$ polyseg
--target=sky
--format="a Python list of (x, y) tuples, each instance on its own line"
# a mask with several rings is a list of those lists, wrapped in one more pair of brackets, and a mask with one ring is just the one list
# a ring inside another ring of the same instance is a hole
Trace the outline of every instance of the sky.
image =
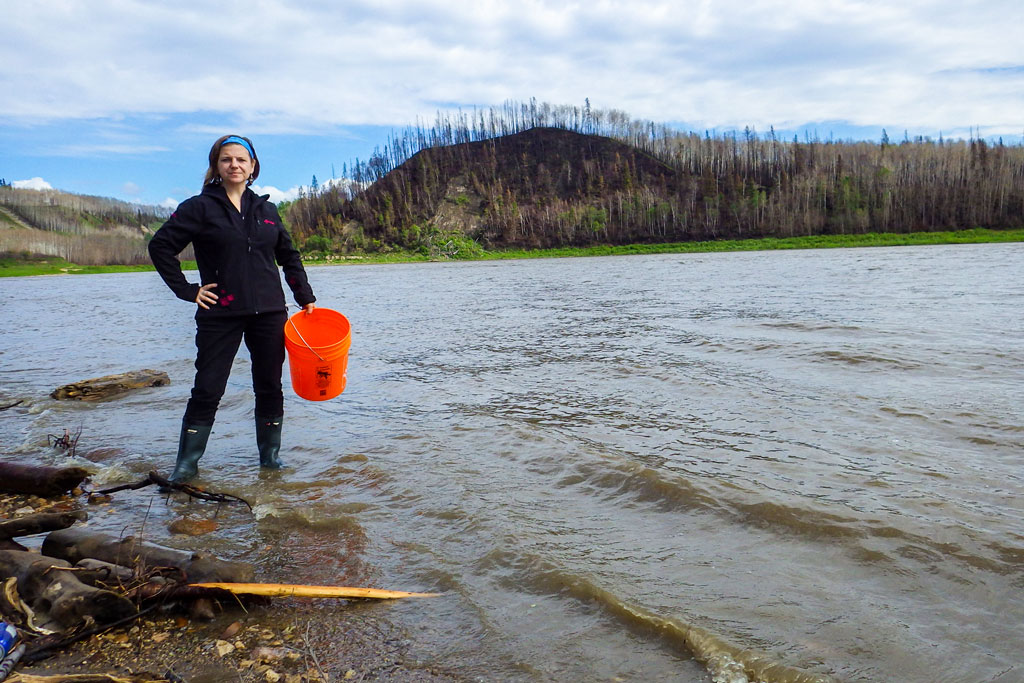
[(450, 110), (481, 108), (528, 100), (626, 111), (631, 117), (698, 131), (754, 130), (845, 139), (879, 140), (884, 128), (890, 137), (985, 138), (1020, 144), (1024, 130), (1024, 2), (1017, 0), (593, 0), (586, 2), (465, 0), (0, 0), (0, 177), (20, 187), (51, 188), (171, 207), (200, 190), (210, 144), (223, 133), (251, 137), (263, 168), (256, 187), (278, 201), (294, 197), (300, 186), (340, 176), (342, 167), (384, 145), (390, 133)]

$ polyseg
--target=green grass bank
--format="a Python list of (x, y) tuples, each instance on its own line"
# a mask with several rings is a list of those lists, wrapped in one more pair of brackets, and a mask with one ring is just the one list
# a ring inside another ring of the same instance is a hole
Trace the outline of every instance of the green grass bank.
[[(895, 233), (871, 233), (860, 235), (830, 235), (782, 238), (772, 238), (612, 246), (608, 245), (578, 248), (561, 248), (530, 250), (485, 250), (468, 238), (460, 237), (448, 255), (431, 255), (414, 252), (395, 251), (333, 256), (305, 259), (307, 265), (341, 265), (399, 263), (462, 260), (484, 260), (579, 257), (674, 253), (699, 253), (793, 249), (852, 248), (1014, 242), (1024, 242), (1024, 228), (1003, 230), (978, 229), (943, 232)], [(55, 257), (40, 257), (24, 258), (0, 257), (0, 276), (23, 276), (133, 272), (154, 270), (150, 265), (124, 266), (80, 266)], [(195, 262), (185, 262), (185, 268), (195, 268)]]

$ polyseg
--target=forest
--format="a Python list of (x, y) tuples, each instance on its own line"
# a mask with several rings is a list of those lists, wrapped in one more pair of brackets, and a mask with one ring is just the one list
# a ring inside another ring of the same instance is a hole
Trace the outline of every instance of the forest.
[(902, 233), (977, 228), (1019, 228), (1024, 222), (1024, 147), (979, 139), (951, 140), (907, 137), (893, 142), (884, 130), (878, 142), (778, 138), (773, 129), (763, 134), (751, 129), (723, 134), (681, 132), (664, 125), (630, 119), (624, 112), (531, 102), (439, 115), (431, 126), (420, 123), (394, 135), (369, 158), (342, 169), (347, 181), (314, 188), (284, 209), (295, 240), (307, 250), (347, 253), (398, 248), (433, 252), (437, 244), (458, 236), (486, 249), (551, 247), (888, 232)]
[[(341, 179), (313, 185), (280, 209), (303, 256), (318, 258), (344, 254), (412, 253), (431, 258), (469, 257), (490, 251), (885, 233), (935, 232), (978, 228), (1013, 229), (1024, 227), (1024, 146), (980, 139), (891, 138), (883, 129), (877, 142), (823, 139), (809, 135), (784, 140), (772, 130), (717, 133), (683, 132), (667, 125), (633, 119), (622, 111), (531, 102), (438, 114), (432, 125), (420, 122), (395, 133), (367, 159), (343, 165)], [(82, 265), (148, 264), (145, 240), (166, 218), (166, 211), (105, 198), (14, 188), (0, 181), (0, 255), (51, 254)]]
[(0, 254), (30, 254), (56, 256), (81, 265), (132, 265), (149, 263), (145, 240), (166, 218), (166, 212), (156, 207), (137, 205), (109, 198), (73, 194), (55, 190), (18, 189), (6, 184), (0, 184), (0, 233)]

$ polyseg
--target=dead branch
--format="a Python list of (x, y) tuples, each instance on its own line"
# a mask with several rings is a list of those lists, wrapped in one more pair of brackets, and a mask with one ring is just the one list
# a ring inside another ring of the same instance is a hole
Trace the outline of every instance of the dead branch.
[(0, 411), (3, 411), (16, 406), (20, 405), (24, 401), (22, 400), (18, 400), (18, 401), (2, 406), (0, 406)]
[(84, 427), (80, 426), (73, 436), (66, 427), (62, 436), (58, 437), (51, 434), (48, 435), (48, 441), (53, 448), (60, 448), (66, 451), (70, 457), (74, 457), (77, 449), (77, 445), (82, 433)]
[(252, 511), (252, 505), (244, 499), (230, 494), (218, 492), (212, 492), (184, 483), (173, 482), (165, 478), (155, 471), (151, 471), (146, 478), (131, 484), (126, 484), (94, 492), (90, 492), (90, 496), (97, 495), (107, 495), (126, 490), (137, 490), (152, 485), (160, 486), (161, 490), (182, 492), (192, 498), (221, 503), (243, 503)]
[(161, 602), (166, 602), (179, 600), (188, 601), (208, 598), (213, 599), (235, 601), (232, 593), (224, 589), (184, 584), (168, 584), (146, 583), (131, 590), (126, 594), (130, 599), (142, 602), (157, 600)]

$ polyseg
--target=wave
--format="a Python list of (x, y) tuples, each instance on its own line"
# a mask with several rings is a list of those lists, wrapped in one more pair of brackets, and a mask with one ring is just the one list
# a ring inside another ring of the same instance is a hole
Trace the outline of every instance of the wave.
[(503, 575), (502, 582), (518, 590), (525, 589), (539, 594), (560, 595), (585, 604), (598, 606), (600, 610), (632, 631), (657, 639), (670, 649), (685, 651), (706, 667), (715, 683), (745, 683), (756, 681), (767, 683), (832, 683), (837, 680), (829, 674), (809, 671), (783, 663), (769, 653), (737, 645), (713, 629), (697, 624), (697, 618), (666, 617), (625, 600), (585, 577), (568, 572), (543, 559), (503, 549), (492, 551), (479, 562), (479, 568)]
[[(954, 560), (972, 568), (1009, 576), (1024, 572), (1024, 548), (998, 542), (987, 538), (976, 538), (966, 529), (960, 529), (958, 541), (937, 540), (931, 528), (912, 529), (913, 520), (903, 520), (901, 527), (881, 518), (836, 513), (810, 500), (791, 502), (764, 500), (763, 495), (746, 489), (737, 482), (706, 482), (695, 476), (672, 475), (635, 463), (605, 463), (576, 466), (574, 473), (563, 477), (556, 486), (581, 488), (589, 495), (597, 495), (627, 507), (645, 506), (658, 512), (708, 511), (728, 518), (734, 522), (811, 542), (841, 543), (860, 562), (891, 563), (897, 572), (903, 571), (898, 566), (901, 559), (927, 564), (930, 568), (944, 560)], [(870, 541), (884, 539), (889, 542), (885, 549), (879, 549)]]
[(771, 328), (796, 330), (801, 331), (822, 332), (835, 332), (846, 333), (863, 331), (864, 328), (854, 325), (848, 325), (833, 323), (789, 321), (782, 322), (767, 322), (761, 323), (762, 326)]
[(880, 365), (907, 370), (920, 368), (920, 364), (870, 353), (855, 353), (833, 350), (810, 353), (811, 362), (836, 362), (854, 366), (867, 365)]

